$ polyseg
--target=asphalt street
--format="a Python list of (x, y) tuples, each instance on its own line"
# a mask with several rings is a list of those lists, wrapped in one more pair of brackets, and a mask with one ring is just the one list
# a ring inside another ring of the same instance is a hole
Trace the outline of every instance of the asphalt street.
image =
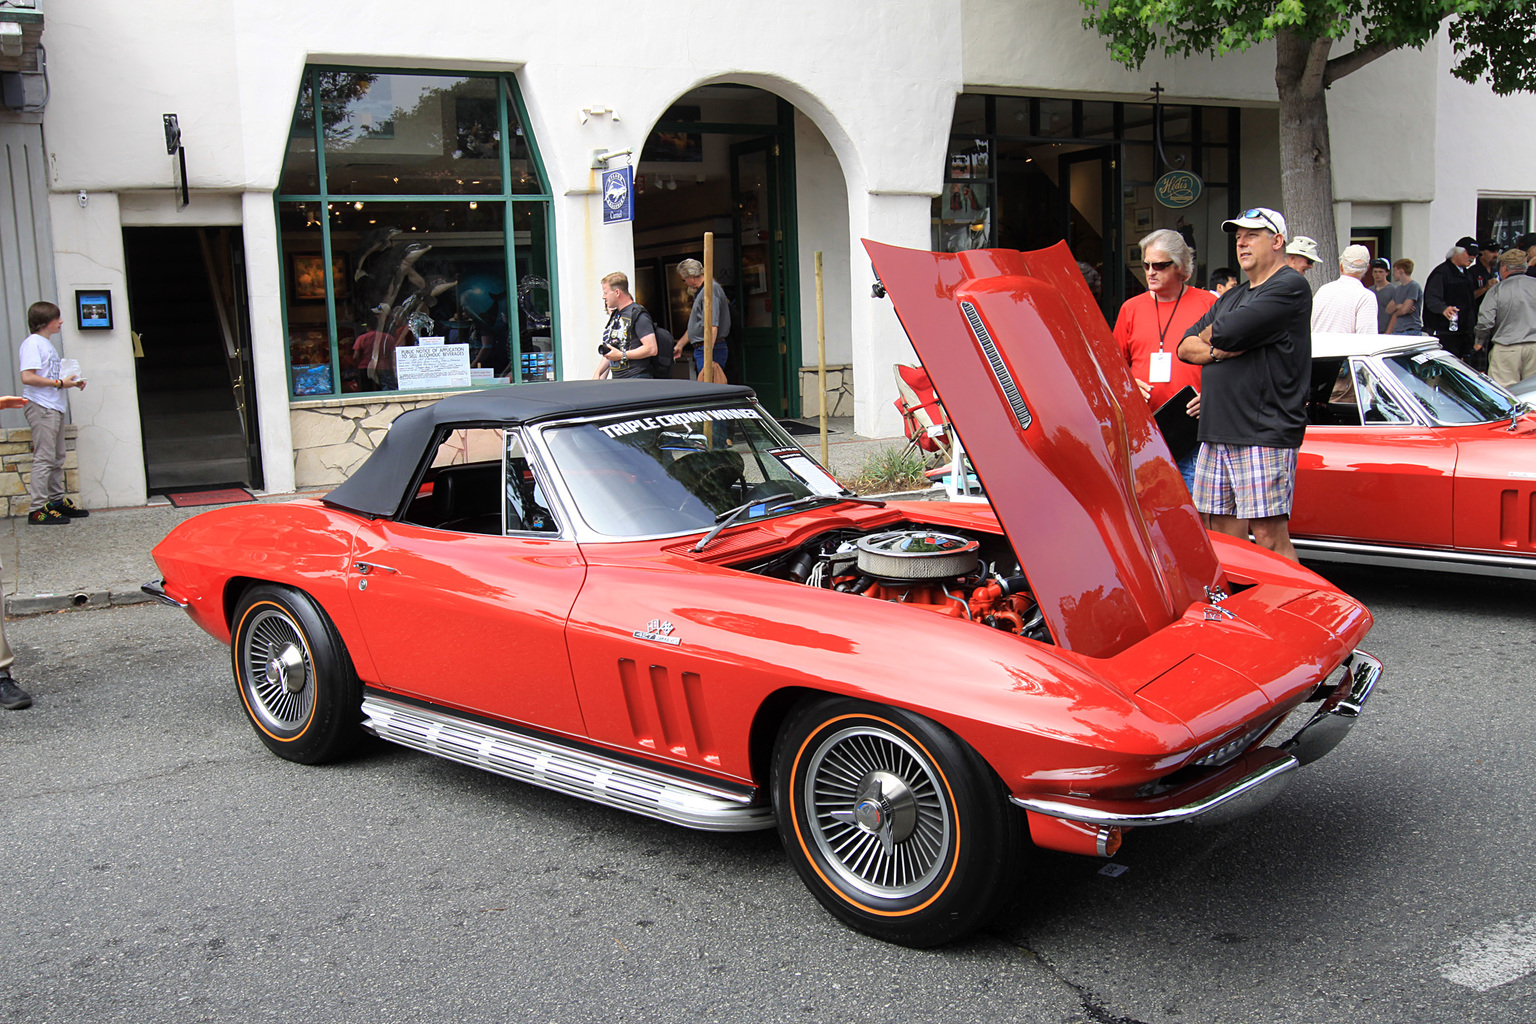
[(1354, 734), (1257, 816), (1219, 828), (1168, 827), (1131, 834), (1108, 875), (1098, 860), (1039, 854), (1029, 866), (1024, 899), (990, 930), (961, 945), (924, 953), (889, 946), (838, 926), (802, 888), (771, 834), (721, 835), (694, 832), (586, 804), (401, 749), (381, 747), (346, 765), (307, 769), (269, 756), (244, 719), (229, 676), (228, 655), (177, 610), (153, 604), (39, 616), (10, 623), (18, 675), (38, 699), (32, 710), (0, 713), (0, 822), (0, 1021), (674, 1021), (1244, 1022), (1530, 1022), (1536, 1011), (1536, 890), (1529, 877), (1536, 804), (1532, 796), (1536, 585), (1393, 571), (1333, 570), (1328, 575), (1372, 606), (1378, 623), (1366, 646), (1387, 664), (1383, 682)]

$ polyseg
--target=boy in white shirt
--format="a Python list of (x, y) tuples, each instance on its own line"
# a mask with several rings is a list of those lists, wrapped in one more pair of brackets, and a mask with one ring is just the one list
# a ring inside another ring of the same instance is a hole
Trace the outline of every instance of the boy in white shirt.
[(29, 486), (31, 498), (28, 523), (44, 525), (67, 525), (71, 519), (88, 516), (89, 512), (64, 496), (64, 419), (68, 409), (66, 390), (85, 387), (85, 381), (73, 375), (61, 376), (61, 358), (48, 337), (62, 330), (62, 317), (58, 306), (51, 302), (41, 301), (32, 304), (28, 311), (29, 334), (20, 347), (19, 366), (24, 398), (28, 399), (24, 412), (30, 428), (33, 457)]

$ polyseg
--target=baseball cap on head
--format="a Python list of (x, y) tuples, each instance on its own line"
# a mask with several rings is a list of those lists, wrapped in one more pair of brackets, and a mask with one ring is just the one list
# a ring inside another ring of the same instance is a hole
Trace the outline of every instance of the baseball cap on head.
[(1279, 212), (1266, 208), (1250, 208), (1241, 213), (1238, 217), (1224, 221), (1222, 225), (1224, 232), (1235, 232), (1240, 228), (1267, 229), (1283, 237), (1288, 235), (1285, 218)]
[(1344, 249), (1340, 255), (1340, 263), (1343, 268), (1356, 273), (1365, 271), (1370, 264), (1370, 252), (1364, 245), (1352, 244)]
[(1468, 252), (1475, 255), (1479, 250), (1479, 244), (1476, 239), (1470, 236), (1464, 236), (1456, 241), (1455, 246), (1463, 249)]
[(1286, 255), (1299, 255), (1314, 263), (1321, 262), (1316, 241), (1307, 236), (1296, 236), (1285, 248)]
[(1485, 240), (1477, 244), (1478, 248), (1483, 251), (1498, 253), (1502, 253), (1502, 248), (1497, 242), (1490, 240)]
[(1380, 269), (1390, 271), (1391, 267), (1391, 262), (1387, 259), (1383, 257), (1379, 257), (1372, 260), (1370, 266), (1374, 269)]

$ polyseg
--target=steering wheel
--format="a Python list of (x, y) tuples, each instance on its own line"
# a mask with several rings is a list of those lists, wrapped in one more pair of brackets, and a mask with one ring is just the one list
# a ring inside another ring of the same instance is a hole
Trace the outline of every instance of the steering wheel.
[(710, 467), (697, 478), (695, 486), (698, 491), (705, 494), (716, 492), (731, 493), (733, 487), (739, 483), (744, 484), (744, 476), (741, 469), (729, 464), (721, 464)]

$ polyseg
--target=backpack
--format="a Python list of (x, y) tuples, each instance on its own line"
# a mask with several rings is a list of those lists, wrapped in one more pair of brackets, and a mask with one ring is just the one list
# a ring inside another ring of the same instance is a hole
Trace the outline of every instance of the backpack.
[(657, 343), (657, 354), (652, 357), (651, 368), (653, 378), (660, 379), (671, 379), (673, 370), (675, 338), (667, 329), (655, 325), (655, 335)]

